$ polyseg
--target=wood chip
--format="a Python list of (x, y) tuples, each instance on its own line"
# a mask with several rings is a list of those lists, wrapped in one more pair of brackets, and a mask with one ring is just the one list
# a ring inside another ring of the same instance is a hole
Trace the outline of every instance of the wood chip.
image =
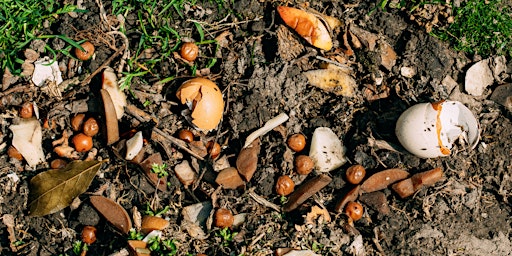
[(298, 187), (289, 197), (288, 202), (283, 206), (283, 211), (289, 212), (295, 209), (313, 195), (329, 184), (333, 180), (328, 175), (324, 174), (320, 174), (310, 180), (305, 182)]
[(362, 192), (368, 193), (384, 189), (390, 185), (398, 181), (405, 179), (409, 176), (409, 173), (402, 169), (397, 168), (393, 169), (390, 169), (379, 172), (372, 175), (367, 180), (362, 183), (361, 188)]
[(236, 161), (236, 166), (240, 174), (244, 177), (247, 182), (249, 182), (255, 172), (257, 168), (258, 161), (258, 157), (260, 150), (260, 139), (256, 138), (249, 146), (242, 149), (239, 154)]
[(111, 145), (119, 140), (119, 133), (118, 120), (116, 114), (115, 108), (111, 98), (107, 90), (101, 88), (100, 93), (103, 101), (104, 107), (105, 121), (106, 127), (107, 145)]
[(181, 163), (176, 165), (174, 169), (176, 175), (180, 181), (183, 185), (188, 186), (192, 184), (196, 181), (197, 177), (196, 173), (192, 168), (187, 160), (185, 160)]
[(233, 167), (229, 167), (224, 169), (218, 173), (217, 177), (215, 180), (216, 183), (227, 189), (236, 189), (243, 186), (245, 183), (242, 179), (237, 169)]
[(152, 172), (152, 168), (153, 164), (162, 165), (163, 163), (160, 153), (156, 153), (151, 155), (150, 156), (140, 163), (140, 165), (149, 181), (160, 190), (163, 191), (167, 191), (167, 177), (161, 178), (159, 181), (158, 175)]
[(110, 223), (118, 230), (124, 234), (128, 234), (129, 231), (132, 227), (132, 223), (130, 218), (128, 214), (124, 208), (120, 205), (112, 200), (102, 196), (91, 196), (90, 201), (96, 210)]
[(364, 194), (359, 197), (359, 200), (366, 205), (380, 213), (386, 215), (390, 213), (390, 210), (386, 196), (382, 191), (375, 191), (377, 192), (368, 193)]
[(151, 216), (147, 215), (143, 217), (141, 227), (141, 232), (145, 234), (147, 234), (154, 230), (162, 230), (166, 228), (170, 225), (170, 222), (160, 217), (156, 216)]

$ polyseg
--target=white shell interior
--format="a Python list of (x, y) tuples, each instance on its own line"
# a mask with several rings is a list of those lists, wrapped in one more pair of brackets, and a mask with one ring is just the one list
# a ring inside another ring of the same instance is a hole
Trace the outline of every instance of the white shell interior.
[(478, 142), (479, 138), (479, 125), (477, 120), (469, 109), (461, 103), (456, 101), (446, 101), (441, 104), (441, 111), (439, 117), (441, 128), (439, 137), (437, 133), (437, 125), (438, 111), (434, 109), (431, 103), (422, 103), (412, 106), (403, 113), (398, 120), (396, 126), (396, 135), (403, 147), (411, 153), (422, 158), (431, 158), (448, 156), (442, 153), (439, 141), (441, 141), (441, 145), (450, 150), (453, 146), (454, 142), (458, 140), (460, 136), (466, 137), (469, 143), (469, 148), (474, 148)]

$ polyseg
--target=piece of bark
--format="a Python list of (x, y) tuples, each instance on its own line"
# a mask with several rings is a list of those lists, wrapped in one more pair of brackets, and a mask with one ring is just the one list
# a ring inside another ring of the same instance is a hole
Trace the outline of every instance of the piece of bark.
[(140, 163), (140, 165), (149, 181), (160, 190), (163, 191), (167, 191), (167, 177), (161, 178), (159, 179), (157, 174), (151, 171), (152, 169), (153, 164), (162, 165), (163, 163), (160, 153), (155, 153), (146, 158), (145, 160)]
[(106, 127), (107, 145), (111, 145), (119, 140), (119, 132), (118, 121), (116, 113), (115, 107), (109, 94), (107, 90), (101, 89), (100, 91), (104, 106), (105, 122)]
[(244, 185), (245, 184), (241, 177), (236, 168), (232, 167), (228, 167), (219, 172), (216, 179), (215, 180), (216, 183), (227, 189), (235, 189), (240, 187)]
[(411, 178), (413, 185), (415, 191), (417, 191), (423, 187), (424, 186), (431, 186), (442, 179), (443, 175), (443, 171), (442, 168), (438, 167), (429, 171), (422, 172), (420, 173), (414, 174)]
[(343, 210), (346, 204), (351, 201), (356, 201), (359, 195), (360, 191), (360, 185), (358, 185), (349, 191), (347, 193), (337, 204), (335, 207), (335, 211), (339, 213), (341, 213)]
[(96, 210), (110, 223), (118, 230), (126, 235), (132, 227), (132, 223), (128, 214), (124, 208), (120, 205), (112, 200), (102, 196), (91, 196), (90, 201)]
[(291, 194), (290, 194), (288, 202), (283, 206), (283, 211), (289, 212), (295, 209), (313, 195), (329, 184), (333, 180), (328, 175), (324, 174), (320, 174), (312, 179), (303, 183)]
[(402, 198), (405, 198), (414, 194), (415, 192), (413, 183), (411, 178), (410, 178), (403, 180), (392, 185), (392, 189)]
[(153, 216), (147, 215), (143, 217), (141, 227), (141, 231), (143, 234), (147, 234), (154, 230), (162, 230), (166, 228), (170, 225), (170, 222), (160, 217), (156, 216)]
[(261, 139), (257, 138), (248, 146), (242, 149), (239, 154), (237, 158), (236, 165), (239, 173), (244, 177), (247, 182), (249, 182), (255, 172), (257, 168), (258, 161), (258, 157), (260, 150), (260, 140)]
[(368, 193), (361, 195), (359, 198), (360, 201), (371, 208), (375, 209), (376, 211), (385, 215), (389, 214), (390, 213), (390, 209), (385, 194), (381, 191), (375, 191), (377, 192)]
[(384, 189), (390, 185), (398, 181), (405, 179), (409, 176), (409, 173), (402, 169), (397, 168), (393, 169), (390, 169), (379, 172), (372, 175), (367, 180), (362, 183), (361, 188), (362, 192), (368, 193)]

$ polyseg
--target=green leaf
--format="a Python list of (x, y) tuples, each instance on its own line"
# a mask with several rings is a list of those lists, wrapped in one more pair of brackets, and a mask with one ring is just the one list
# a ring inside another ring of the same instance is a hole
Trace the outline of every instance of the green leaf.
[(75, 198), (86, 191), (94, 178), (102, 163), (107, 160), (102, 161), (74, 161), (70, 163), (63, 169), (53, 169), (39, 174), (32, 178), (29, 185), (30, 189), (28, 200), (28, 207), (30, 212), (29, 216), (42, 216), (54, 213), (70, 205)]

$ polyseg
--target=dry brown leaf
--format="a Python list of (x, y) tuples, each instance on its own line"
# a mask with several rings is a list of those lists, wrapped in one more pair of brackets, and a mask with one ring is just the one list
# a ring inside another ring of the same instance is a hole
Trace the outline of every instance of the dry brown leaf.
[(401, 180), (406, 179), (409, 175), (409, 173), (402, 169), (397, 168), (393, 169), (390, 169), (379, 172), (372, 175), (367, 180), (362, 183), (361, 188), (362, 191), (368, 193), (384, 189), (390, 185)]
[(30, 216), (41, 216), (54, 213), (70, 205), (74, 198), (86, 191), (94, 178), (101, 165), (104, 161), (73, 161), (64, 168), (51, 170), (40, 173), (30, 180), (30, 191), (28, 201), (28, 207), (30, 212)]
[(383, 40), (379, 40), (379, 48), (381, 61), (381, 65), (385, 67), (387, 70), (391, 71), (392, 67), (396, 64), (397, 55), (396, 53), (390, 44)]
[(261, 139), (257, 138), (248, 146), (242, 149), (239, 154), (236, 161), (236, 165), (239, 172), (245, 179), (248, 183), (257, 169), (258, 160), (258, 156), (260, 151), (260, 140)]
[(91, 196), (90, 201), (96, 210), (110, 223), (118, 230), (126, 235), (132, 227), (132, 223), (130, 218), (128, 214), (124, 208), (120, 205), (112, 200), (102, 196)]
[(160, 153), (155, 153), (146, 158), (145, 160), (140, 163), (140, 165), (149, 181), (160, 190), (163, 191), (167, 191), (167, 177), (166, 177), (159, 179), (157, 174), (151, 171), (154, 164), (158, 165), (162, 165), (163, 163), (162, 157), (161, 157)]

